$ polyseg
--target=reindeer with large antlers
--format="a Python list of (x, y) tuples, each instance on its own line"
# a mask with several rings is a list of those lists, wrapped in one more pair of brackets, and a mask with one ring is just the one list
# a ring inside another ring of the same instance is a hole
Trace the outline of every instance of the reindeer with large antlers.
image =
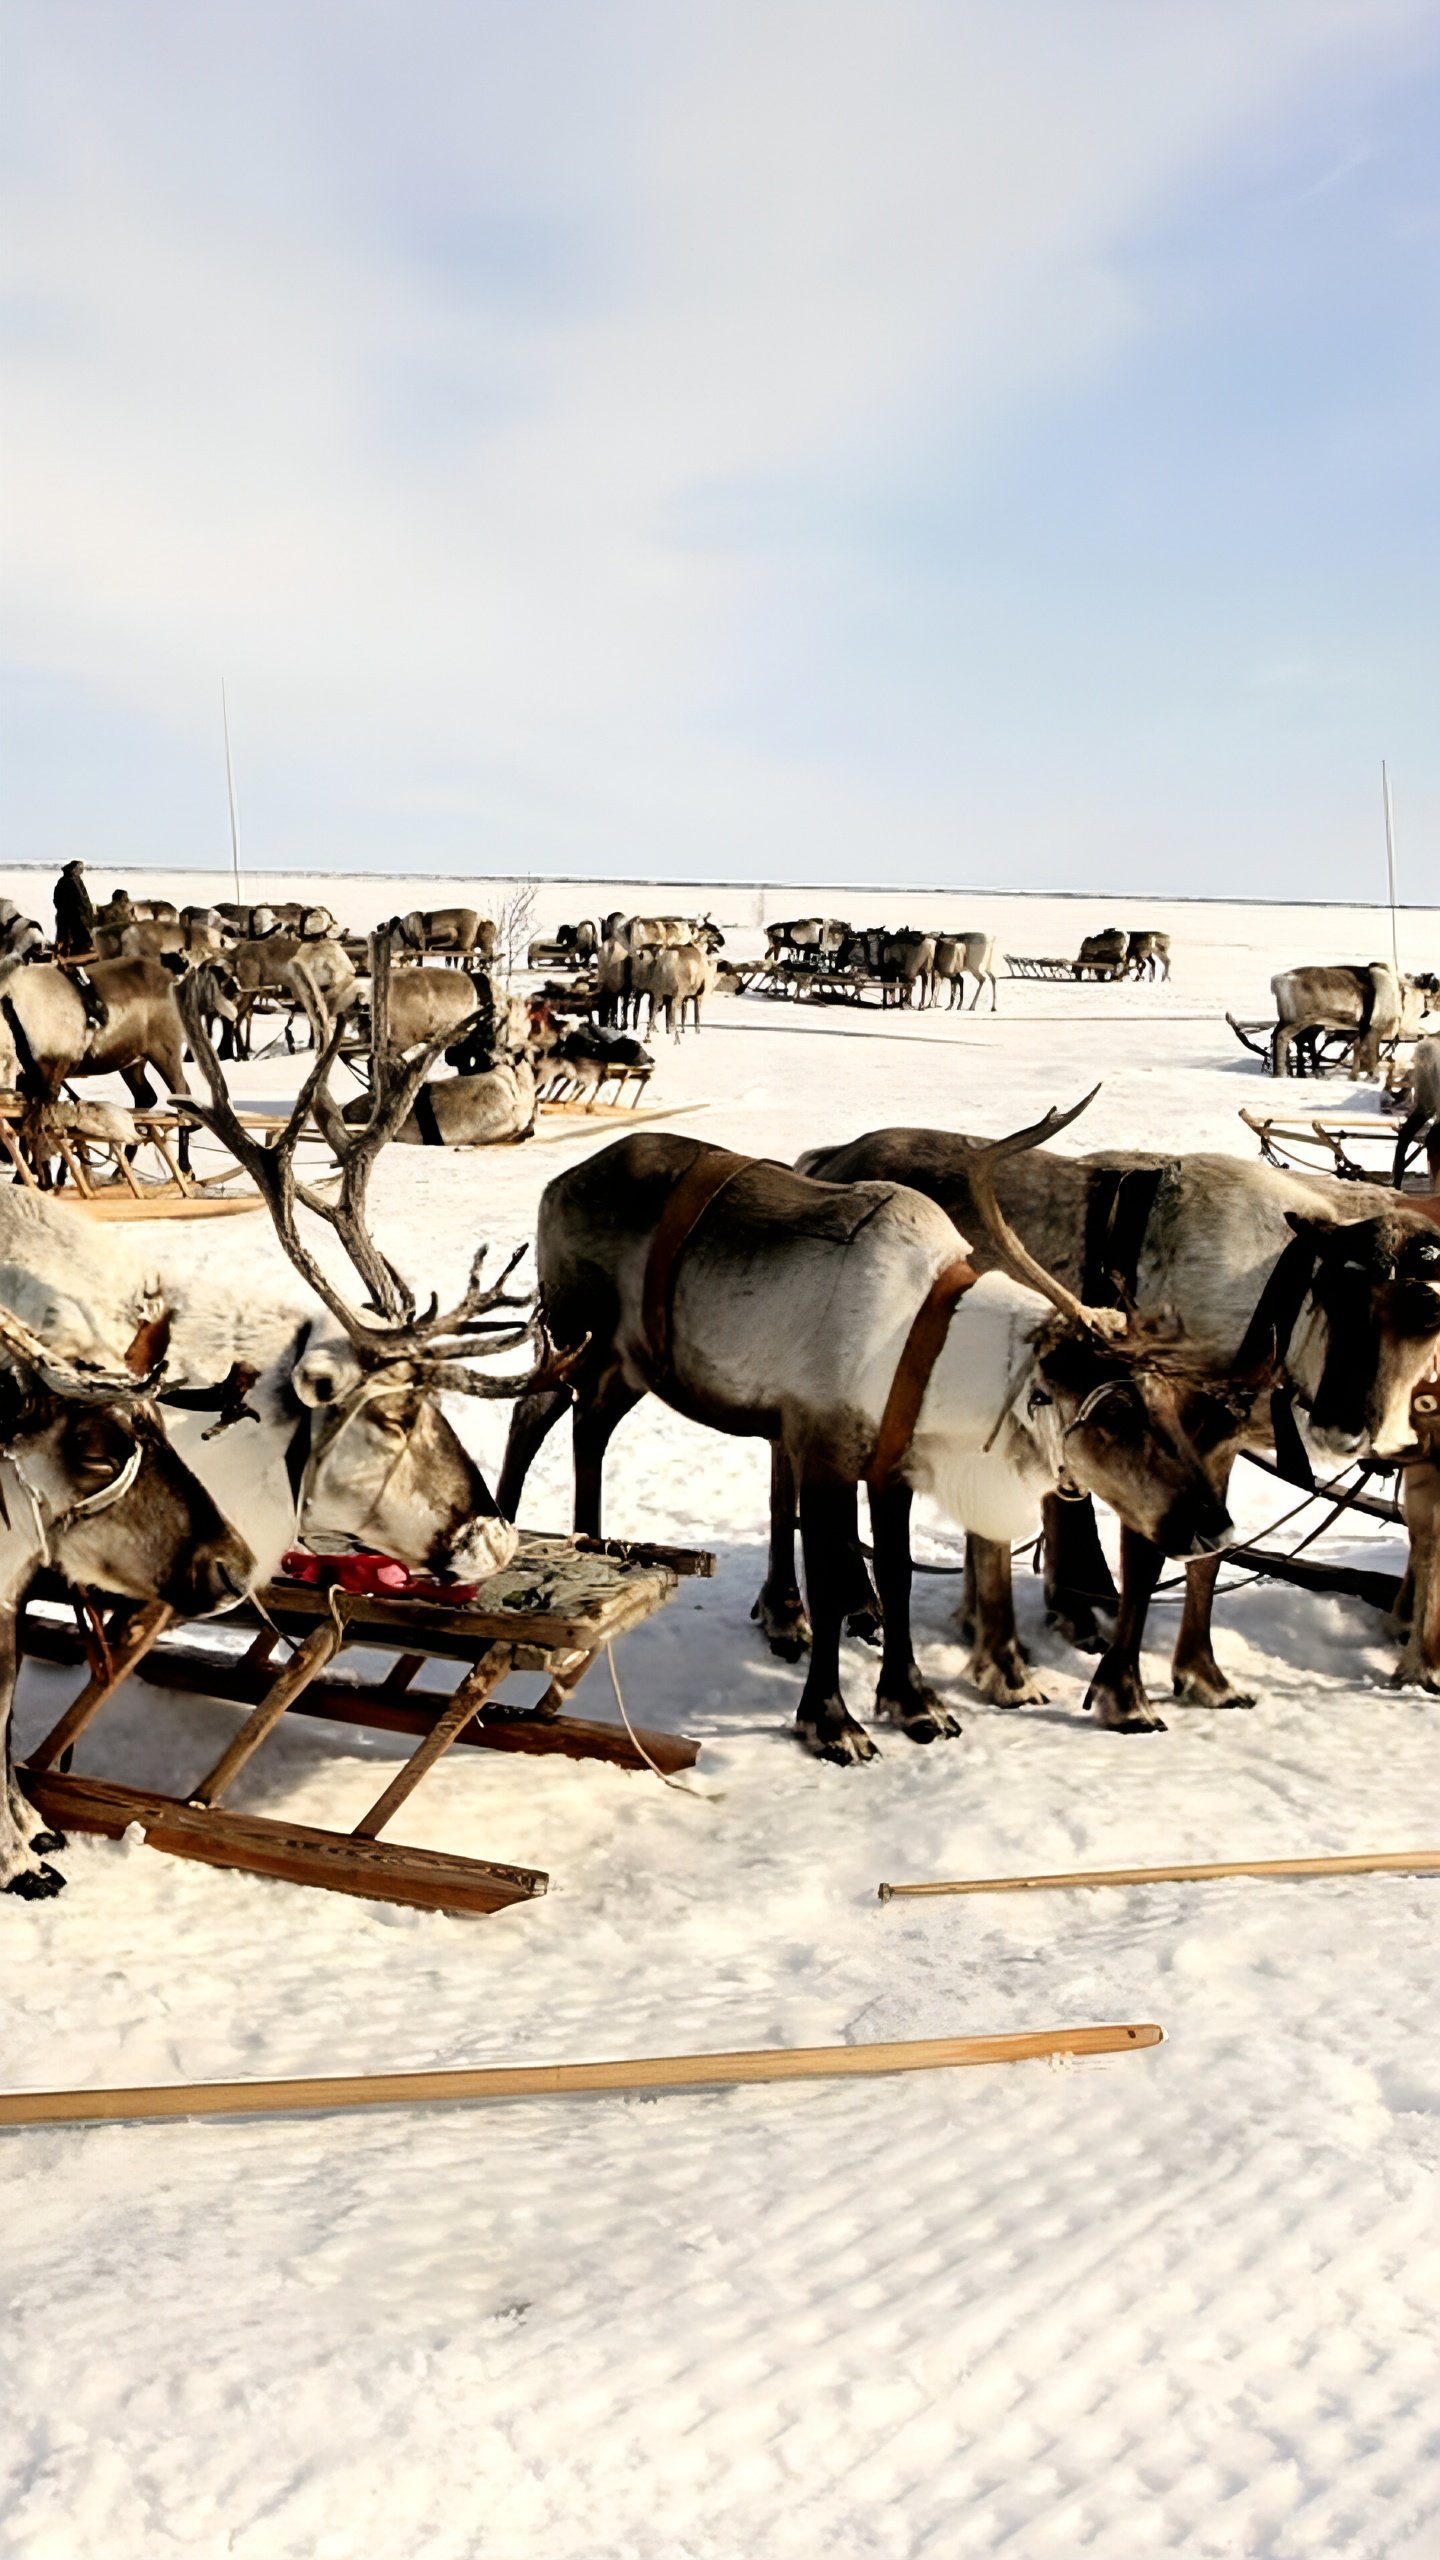
[[(512, 1517), (535, 1449), (573, 1396), (576, 1528), (598, 1534), (603, 1456), (616, 1423), (648, 1392), (707, 1426), (772, 1443), (776, 1497), (769, 1576), (757, 1610), (772, 1640), (798, 1651), (804, 1620), (794, 1569), (795, 1489), (814, 1646), (796, 1721), (801, 1739), (818, 1755), (844, 1764), (873, 1757), (875, 1746), (844, 1705), (838, 1672), (842, 1619), (855, 1600), (858, 1485), (867, 1484), (884, 1631), (876, 1710), (922, 1744), (959, 1728), (920, 1676), (910, 1640), (910, 1518), (914, 1494), (930, 1493), (956, 1522), (1006, 1542), (1033, 1527), (1043, 1494), (1071, 1485), (1102, 1491), (1169, 1553), (1191, 1556), (1221, 1547), (1231, 1524), (1178, 1417), (1175, 1348), (1133, 1343), (1114, 1311), (1091, 1311), (1049, 1277), (1008, 1232), (984, 1175), (976, 1196), (1002, 1268), (977, 1281), (942, 1210), (892, 1182), (836, 1186), (680, 1136), (640, 1133), (599, 1152), (550, 1183), (541, 1201), (537, 1253), (544, 1322), (572, 1357), (568, 1376), (526, 1393), (515, 1410), (498, 1500)], [(995, 1149), (996, 1160), (1034, 1145), (1074, 1116), (1053, 1114)]]
[[(188, 1106), (232, 1152), (262, 1193), (286, 1257), (333, 1321), (327, 1328), (314, 1306), (256, 1309), (249, 1298), (221, 1304), (177, 1271), (168, 1287), (176, 1318), (166, 1402), (175, 1441), (270, 1567), (297, 1536), (313, 1547), (369, 1547), (416, 1568), (469, 1580), (499, 1569), (514, 1551), (515, 1535), (436, 1400), (445, 1391), (492, 1399), (514, 1396), (522, 1379), (485, 1373), (474, 1365), (536, 1341), (533, 1299), (506, 1289), (519, 1252), (494, 1284), (484, 1284), (482, 1246), (457, 1304), (417, 1309), (415, 1292), (369, 1231), (365, 1204), (375, 1161), (408, 1112), (435, 1052), (403, 1062), (382, 1035), (389, 978), (389, 941), (377, 936), (373, 951), (378, 1020), (382, 1026), (367, 1117), (356, 1127), (343, 1121), (329, 1085), (344, 1025), (329, 1018), (314, 986), (297, 973), (315, 1034), (315, 1057), (284, 1125), (263, 1139), (237, 1114), (195, 998), (184, 997), (191, 1048), (211, 1098)], [(300, 1232), (296, 1212), (303, 1207), (330, 1228), (363, 1286), (367, 1306), (354, 1306)], [(333, 1149), (339, 1186), (322, 1191), (297, 1175), (297, 1148), (313, 1114)], [(222, 1311), (234, 1318), (228, 1331), (215, 1326)]]

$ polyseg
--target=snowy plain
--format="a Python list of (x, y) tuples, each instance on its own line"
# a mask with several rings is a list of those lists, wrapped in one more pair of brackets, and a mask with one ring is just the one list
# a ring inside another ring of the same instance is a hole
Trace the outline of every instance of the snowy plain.
[[(690, 1427), (650, 1403), (623, 1425), (608, 1462), (608, 1529), (714, 1547), (720, 1565), (617, 1651), (631, 1715), (701, 1737), (695, 1798), (595, 1765), (454, 1754), (406, 1808), (405, 1838), (550, 1870), (549, 1896), (481, 1921), (367, 1905), (77, 1838), (58, 1901), (1, 1903), (3, 2085), (13, 2088), (579, 2058), (1156, 2018), (1167, 2042), (1131, 2057), (879, 2082), (362, 2117), (21, 2134), (0, 2139), (9, 2295), (0, 2353), (0, 2551), (7, 2560), (371, 2560), (1043, 2560), (1079, 2552), (1098, 2560), (1418, 2560), (1440, 2548), (1440, 2052), (1435, 2035), (1435, 1881), (1395, 1877), (881, 1906), (878, 1880), (1440, 1843), (1440, 1705), (1387, 1687), (1394, 1642), (1363, 1606), (1250, 1583), (1217, 1610), (1221, 1657), (1259, 1696), (1251, 1714), (1175, 1709), (1158, 1737), (1098, 1732), (1080, 1710), (1089, 1666), (1044, 1628), (1038, 1582), (1021, 1570), (1018, 1602), (1050, 1703), (1004, 1714), (967, 1695), (950, 1579), (916, 1582), (920, 1661), (962, 1716), (961, 1739), (845, 1772), (807, 1760), (789, 1738), (799, 1675), (768, 1657), (747, 1617), (763, 1571), (764, 1452)], [(1071, 1144), (1253, 1148), (1235, 1113), (1269, 1092), (1222, 1017), (1265, 1012), (1275, 966), (1384, 952), (1389, 920), (1367, 911), (770, 892), (763, 905), (996, 925), (1011, 950), (1064, 950), (1110, 919), (1171, 927), (1172, 983), (1103, 989), (1003, 982), (998, 1014), (855, 1012), (714, 999), (701, 1037), (662, 1047), (654, 1092), (695, 1135), (776, 1156), (901, 1120), (998, 1133), (1104, 1080)], [(469, 1156), (392, 1149), (373, 1186), (377, 1229), (417, 1282), (444, 1290), (483, 1234), (499, 1248), (530, 1233), (544, 1182), (611, 1134), (609, 1130)], [(343, 1827), (370, 1801), (399, 1744), (307, 1722), (272, 1737), (233, 1802)], [(145, 1691), (106, 1710), (76, 1765), (179, 1787), (212, 1759), (234, 1711)], [(357, 925), (458, 884), (328, 882), (316, 888)], [(190, 1232), (196, 1254), (243, 1255), (258, 1292), (278, 1257), (258, 1218)], [(566, 1524), (569, 1455), (557, 1432), (527, 1492), (532, 1522)], [(31, 1667), (22, 1685), (21, 1744), (52, 1719), (75, 1677)], [(1242, 1466), (1235, 1505), (1245, 1531), (1263, 1529), (1294, 1497)], [(758, 893), (707, 898), (740, 952), (756, 945)], [(1398, 1538), (1362, 1524), (1323, 1548), (1399, 1568)], [(1401, 919), (1406, 964), (1440, 960), (1440, 914)], [(247, 1101), (280, 1101), (297, 1070), (272, 1060), (236, 1079)], [(547, 890), (536, 923), (595, 910), (611, 893)], [(1156, 1604), (1148, 1680), (1163, 1695), (1174, 1605)], [(875, 1657), (848, 1646), (847, 1692), (863, 1715)], [(504, 1410), (457, 1416), (496, 1463)], [(954, 1563), (960, 1540), (930, 1519), (921, 1552)], [(33, 910), (46, 883), (16, 872), (3, 885)], [(696, 894), (614, 895), (647, 913)], [(223, 894), (202, 874), (165, 892)], [(611, 1712), (595, 1675), (581, 1711)]]

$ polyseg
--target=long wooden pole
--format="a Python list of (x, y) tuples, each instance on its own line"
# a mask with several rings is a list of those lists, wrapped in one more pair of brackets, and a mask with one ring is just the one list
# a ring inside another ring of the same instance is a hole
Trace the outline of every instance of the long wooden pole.
[(232, 851), (232, 870), (236, 904), (241, 903), (240, 876), (238, 854), (238, 823), (228, 718), (228, 706), (225, 683), (222, 676), (222, 715)]
[(904, 1898), (1140, 1885), (1162, 1882), (1193, 1882), (1234, 1878), (1306, 1878), (1375, 1873), (1440, 1873), (1440, 1850), (1417, 1850), (1344, 1854), (1294, 1859), (1210, 1862), (990, 1878), (879, 1884), (878, 1897), (883, 1902)]
[(978, 2036), (804, 2049), (772, 2049), (598, 2062), (440, 2070), (363, 2076), (19, 2093), (0, 2096), (0, 2127), (344, 2111), (378, 2107), (639, 2090), (675, 2090), (838, 2077), (855, 2077), (1142, 2049), (1164, 2040), (1160, 2025), (1145, 2022)]
[(1399, 980), (1398, 937), (1396, 910), (1396, 887), (1394, 845), (1393, 809), (1386, 761), (1382, 758), (1382, 793), (1385, 823), (1389, 900), (1392, 930), (1392, 954), (1396, 979)]

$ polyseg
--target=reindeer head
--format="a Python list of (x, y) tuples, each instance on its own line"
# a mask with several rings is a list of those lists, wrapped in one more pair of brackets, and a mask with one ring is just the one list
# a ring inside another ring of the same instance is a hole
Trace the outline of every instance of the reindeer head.
[(1257, 1388), (1232, 1399), (1204, 1385), (1188, 1370), (1178, 1343), (1112, 1309), (1089, 1309), (1032, 1256), (1004, 1219), (994, 1187), (995, 1168), (1010, 1156), (1046, 1141), (1073, 1121), (1093, 1098), (1093, 1092), (1067, 1113), (1056, 1112), (978, 1154), (970, 1170), (972, 1199), (998, 1258), (1011, 1275), (1047, 1300), (1056, 1312), (1031, 1335), (1033, 1366), (1017, 1383), (1016, 1423), (1040, 1445), (1060, 1489), (1092, 1493), (1107, 1502), (1125, 1522), (1172, 1556), (1213, 1553), (1229, 1542), (1234, 1527), (1211, 1475), (1219, 1451), (1239, 1430)]
[[(334, 1333), (312, 1333), (297, 1355), (290, 1381), (304, 1433), (295, 1470), (299, 1534), (314, 1548), (375, 1548), (414, 1568), (476, 1580), (507, 1562), (517, 1540), (437, 1400), (443, 1390), (494, 1399), (517, 1395), (525, 1380), (482, 1375), (474, 1364), (534, 1342), (539, 1332), (532, 1298), (506, 1293), (518, 1251), (493, 1287), (483, 1285), (484, 1246), (474, 1257), (468, 1286), (455, 1307), (418, 1310), (411, 1287), (371, 1238), (365, 1219), (366, 1191), (375, 1159), (409, 1112), (440, 1044), (404, 1062), (395, 1057), (388, 1038), (390, 940), (382, 934), (372, 941), (374, 1055), (367, 1117), (349, 1126), (335, 1104), (328, 1083), (344, 1024), (330, 1020), (302, 961), (293, 970), (315, 1032), (315, 1060), (284, 1127), (264, 1145), (238, 1120), (196, 1005), (185, 1004), (187, 1030), (212, 1100), (191, 1107), (229, 1146), (264, 1196), (284, 1251), (334, 1320)], [(329, 1224), (365, 1288), (367, 1308), (351, 1304), (297, 1231), (297, 1205)], [(341, 1170), (337, 1197), (323, 1194), (296, 1180), (295, 1149), (312, 1111)]]
[(1434, 1367), (1440, 1328), (1440, 1234), (1422, 1214), (1391, 1208), (1372, 1218), (1353, 1222), (1288, 1217), (1296, 1235), (1274, 1277), (1277, 1282), (1289, 1264), (1288, 1286), (1275, 1290), (1274, 1331), (1313, 1439), (1328, 1453), (1393, 1455), (1410, 1444), (1409, 1407), (1413, 1391)]
[(142, 1327), (131, 1349), (131, 1367), (111, 1373), (68, 1366), (8, 1310), (0, 1310), (0, 1488), (23, 1507), (13, 1527), (32, 1536), (36, 1554), (74, 1584), (144, 1600), (159, 1599), (184, 1616), (204, 1616), (234, 1605), (255, 1578), (255, 1558), (166, 1439), (152, 1400), (154, 1356), (163, 1354), (163, 1327)]

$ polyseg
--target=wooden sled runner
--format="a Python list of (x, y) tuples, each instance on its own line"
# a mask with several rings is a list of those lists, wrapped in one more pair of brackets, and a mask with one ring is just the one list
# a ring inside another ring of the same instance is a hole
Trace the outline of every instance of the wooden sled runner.
[[(429, 1770), (456, 1744), (591, 1758), (667, 1774), (694, 1763), (699, 1746), (687, 1738), (580, 1720), (567, 1712), (569, 1699), (602, 1648), (665, 1605), (683, 1575), (713, 1573), (713, 1558), (702, 1552), (523, 1533), (515, 1559), (466, 1602), (354, 1594), (280, 1581), (218, 1623), (208, 1643), (185, 1639), (162, 1604), (116, 1614), (106, 1634), (110, 1657), (29, 1756), (22, 1783), (44, 1817), (59, 1827), (119, 1836), (138, 1822), (152, 1847), (204, 1862), (382, 1900), (459, 1912), (488, 1912), (546, 1891), (546, 1873), (404, 1846), (380, 1837)], [(413, 1735), (417, 1745), (349, 1833), (229, 1811), (221, 1802), (238, 1775), (287, 1712)], [(181, 1795), (68, 1772), (69, 1754), (104, 1705), (130, 1677), (249, 1709), (224, 1751)], [(30, 1612), (25, 1650), (51, 1662), (80, 1659), (79, 1640), (62, 1617)], [(550, 1687), (532, 1710), (491, 1701), (513, 1671), (544, 1672)], [(331, 1674), (331, 1666), (347, 1647), (394, 1657), (380, 1679)], [(432, 1658), (468, 1666), (450, 1696), (412, 1686)], [(244, 1649), (215, 1642), (233, 1629), (251, 1639)], [(295, 1648), (282, 1666), (272, 1659), (282, 1638)]]

